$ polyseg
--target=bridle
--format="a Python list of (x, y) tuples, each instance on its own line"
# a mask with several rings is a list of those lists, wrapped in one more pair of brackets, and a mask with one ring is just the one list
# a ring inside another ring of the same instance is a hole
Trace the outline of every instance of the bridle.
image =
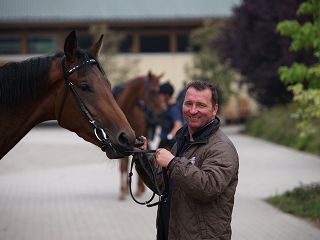
[(58, 118), (58, 122), (60, 122), (64, 106), (68, 91), (70, 88), (82, 112), (85, 116), (91, 126), (96, 137), (101, 143), (101, 147), (102, 151), (106, 152), (109, 158), (118, 158), (130, 155), (126, 150), (122, 149), (114, 144), (113, 143), (110, 138), (102, 128), (98, 126), (92, 115), (80, 97), (74, 86), (74, 84), (69, 80), (69, 76), (76, 71), (89, 64), (99, 64), (95, 59), (91, 58), (69, 69), (66, 68), (65, 57), (64, 57), (61, 62), (64, 75), (65, 82), (66, 82), (65, 86), (64, 95), (60, 107)]
[[(155, 154), (155, 150), (140, 150), (136, 151), (134, 150), (122, 149), (114, 144), (113, 143), (110, 138), (102, 128), (98, 126), (92, 115), (82, 100), (75, 88), (73, 83), (69, 80), (69, 76), (76, 71), (89, 64), (99, 64), (96, 60), (92, 58), (81, 63), (69, 69), (66, 68), (65, 61), (65, 56), (61, 62), (64, 75), (65, 82), (66, 82), (65, 86), (64, 95), (60, 107), (58, 118), (58, 122), (60, 123), (61, 118), (68, 91), (69, 87), (70, 88), (82, 112), (86, 117), (89, 123), (92, 127), (94, 133), (96, 137), (101, 143), (101, 149), (106, 153), (109, 158), (120, 158), (126, 156), (133, 155), (128, 179), (129, 183), (129, 188), (130, 194), (133, 200), (137, 203), (141, 205), (145, 205), (149, 207), (155, 206), (167, 200), (168, 191), (167, 190), (168, 186), (167, 175), (164, 170), (164, 175), (165, 180), (165, 190), (162, 194), (156, 181), (156, 177), (150, 162), (146, 154), (151, 153)], [(132, 193), (132, 189), (131, 185), (133, 173), (132, 172), (134, 163), (137, 166), (139, 160), (134, 158), (135, 154), (142, 154), (143, 158), (142, 160), (146, 165), (143, 167), (153, 186), (153, 193), (150, 199), (144, 202), (140, 202), (134, 197)], [(156, 194), (159, 195), (159, 202), (151, 203), (154, 198)], [(141, 141), (135, 145), (142, 145), (144, 141), (139, 140)]]

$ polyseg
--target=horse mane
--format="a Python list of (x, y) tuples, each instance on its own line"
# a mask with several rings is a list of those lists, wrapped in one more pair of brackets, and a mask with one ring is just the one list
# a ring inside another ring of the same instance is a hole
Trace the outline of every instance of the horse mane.
[(6, 64), (0, 68), (0, 106), (9, 108), (16, 106), (20, 104), (24, 101), (29, 98), (35, 98), (37, 95), (46, 85), (49, 73), (53, 58), (61, 54), (56, 54), (55, 56), (37, 57), (32, 58), (19, 62), (11, 62)]
[[(4, 107), (8, 109), (12, 107), (16, 107), (20, 105), (25, 101), (29, 99), (35, 99), (47, 86), (48, 79), (51, 65), (54, 59), (64, 56), (64, 52), (59, 52), (55, 54), (50, 56), (35, 57), (19, 62), (11, 62), (6, 64), (0, 68), (0, 108)], [(87, 60), (91, 58), (95, 59), (89, 52), (82, 50), (77, 50), (77, 56), (80, 61), (86, 63), (83, 69), (80, 70), (85, 72), (89, 67), (90, 63), (87, 63)], [(99, 69), (103, 74), (104, 72), (97, 60)]]

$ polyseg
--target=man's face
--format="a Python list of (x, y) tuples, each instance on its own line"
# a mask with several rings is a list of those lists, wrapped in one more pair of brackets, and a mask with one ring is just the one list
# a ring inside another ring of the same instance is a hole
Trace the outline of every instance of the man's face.
[(212, 106), (211, 99), (211, 93), (210, 89), (206, 89), (199, 91), (192, 87), (187, 90), (185, 97), (183, 105), (183, 115), (188, 124), (189, 130), (191, 134), (192, 134), (208, 123), (214, 118), (216, 114), (218, 109), (218, 105)]
[(163, 93), (159, 93), (158, 96), (158, 98), (162, 108), (165, 109), (168, 101), (167, 98), (168, 100), (168, 95)]

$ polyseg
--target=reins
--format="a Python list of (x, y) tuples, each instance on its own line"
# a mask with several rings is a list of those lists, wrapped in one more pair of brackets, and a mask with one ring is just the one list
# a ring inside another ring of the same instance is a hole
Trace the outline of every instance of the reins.
[[(146, 205), (147, 207), (151, 207), (159, 205), (161, 203), (166, 201), (168, 196), (169, 189), (169, 180), (165, 168), (162, 169), (163, 178), (164, 178), (165, 189), (163, 193), (162, 194), (160, 188), (157, 183), (156, 176), (152, 166), (152, 164), (146, 155), (147, 153), (151, 153), (155, 154), (156, 150), (135, 150), (137, 151), (132, 151), (133, 156), (130, 167), (130, 171), (128, 177), (129, 192), (133, 200), (138, 204), (142, 205)], [(132, 185), (133, 167), (135, 163), (136, 165), (136, 169), (138, 172), (137, 165), (138, 165), (143, 168), (144, 176), (140, 176), (143, 177), (141, 178), (148, 177), (151, 182), (152, 186), (152, 195), (149, 200), (144, 201), (140, 201), (136, 199), (132, 192)], [(156, 202), (152, 203), (153, 200), (156, 194), (159, 196), (159, 200)], [(137, 157), (135, 159), (135, 154), (141, 154), (145, 156), (141, 159)], [(143, 162), (147, 165), (146, 166), (141, 162), (138, 161), (145, 161)]]

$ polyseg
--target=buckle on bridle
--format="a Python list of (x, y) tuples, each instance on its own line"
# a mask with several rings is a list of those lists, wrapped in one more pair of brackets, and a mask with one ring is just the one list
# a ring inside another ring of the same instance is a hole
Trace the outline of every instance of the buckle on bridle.
[(103, 142), (107, 140), (108, 139), (107, 135), (103, 129), (99, 127), (95, 127), (94, 129), (94, 133), (97, 139), (101, 142)]

